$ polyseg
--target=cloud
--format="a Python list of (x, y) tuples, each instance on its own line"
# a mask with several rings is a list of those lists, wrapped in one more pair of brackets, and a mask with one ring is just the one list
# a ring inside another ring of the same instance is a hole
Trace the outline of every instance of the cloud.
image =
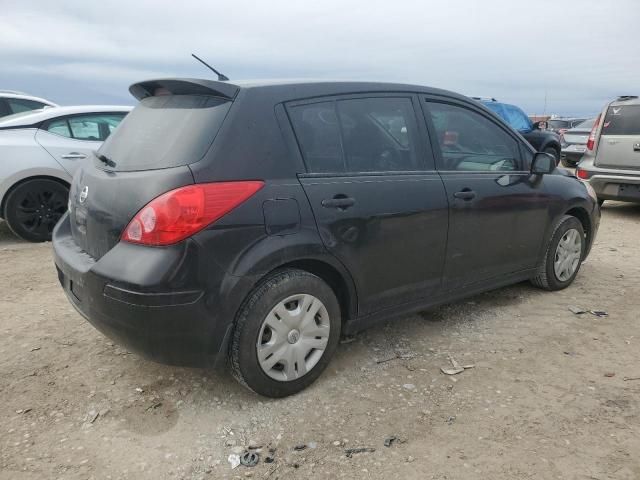
[[(640, 38), (635, 22), (640, 8), (635, 0), (616, 1), (614, 18), (610, 4), (592, 0), (537, 0), (534, 6), (508, 0), (462, 1), (443, 3), (416, 1), (279, 1), (262, 2), (239, 0), (232, 2), (191, 1), (127, 1), (93, 2), (79, 1), (53, 2), (0, 0), (0, 87), (10, 79), (12, 88), (21, 88), (16, 83), (32, 84), (34, 74), (41, 78), (39, 95), (54, 92), (76, 102), (92, 102), (97, 89), (103, 94), (126, 98), (126, 85), (151, 76), (207, 76), (208, 72), (189, 57), (194, 51), (232, 78), (309, 77), (387, 80), (430, 85), (474, 95), (492, 96), (521, 105), (529, 111), (542, 111), (546, 94), (548, 111), (563, 113), (597, 112), (604, 101), (618, 94), (636, 93), (640, 80), (640, 65), (633, 61)], [(74, 86), (72, 91), (65, 90), (65, 82)]]

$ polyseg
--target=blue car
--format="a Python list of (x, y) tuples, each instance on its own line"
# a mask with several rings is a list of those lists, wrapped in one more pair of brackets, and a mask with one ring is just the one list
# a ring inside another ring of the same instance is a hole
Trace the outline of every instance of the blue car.
[(476, 97), (472, 97), (476, 100), (495, 113), (514, 129), (518, 131), (537, 151), (547, 153), (553, 155), (557, 164), (560, 159), (561, 146), (559, 136), (553, 132), (540, 129), (539, 122), (533, 123), (525, 113), (518, 107), (514, 105), (499, 102), (493, 98), (487, 99)]

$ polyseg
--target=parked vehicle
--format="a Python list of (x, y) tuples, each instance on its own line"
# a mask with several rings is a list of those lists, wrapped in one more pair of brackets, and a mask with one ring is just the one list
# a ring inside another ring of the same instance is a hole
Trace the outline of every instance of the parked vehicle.
[(564, 132), (560, 137), (562, 149), (561, 154), (561, 162), (565, 167), (572, 168), (577, 165), (586, 150), (588, 138), (596, 119), (592, 118), (581, 123), (575, 127)]
[(537, 152), (503, 121), (469, 98), (432, 88), (396, 84), (345, 82), (303, 83), (233, 83), (187, 79), (171, 79), (140, 82), (129, 89), (140, 102), (92, 159), (81, 166), (71, 186), (70, 207), (54, 231), (53, 244), (60, 282), (73, 306), (103, 333), (153, 360), (177, 365), (210, 366), (229, 360), (232, 373), (244, 385), (264, 396), (279, 397), (301, 391), (319, 376), (336, 350), (340, 334), (351, 334), (377, 322), (523, 280), (552, 291), (570, 286), (590, 248), (599, 225), (599, 210), (588, 186), (556, 167), (550, 155)]
[(550, 118), (546, 123), (546, 129), (555, 133), (561, 135), (568, 130), (576, 127), (587, 119), (583, 118)]
[(579, 178), (587, 180), (596, 192), (601, 204), (606, 200), (615, 200), (640, 203), (640, 99), (636, 96), (622, 96), (604, 107), (603, 111), (599, 114), (588, 138), (587, 149), (578, 166), (576, 173)]
[(57, 106), (56, 104), (45, 99), (44, 99), (19, 92), (10, 90), (0, 90), (0, 118), (8, 116), (8, 115)]
[(131, 107), (105, 106), (77, 106), (73, 107), (58, 107), (20, 113), (0, 119), (0, 207), (0, 215), (16, 235), (28, 241), (43, 241), (50, 240), (53, 227), (67, 209), (69, 184), (75, 171), (83, 159), (91, 156), (131, 109)]
[(545, 122), (532, 123), (528, 116), (517, 106), (499, 102), (493, 98), (487, 99), (476, 97), (472, 97), (476, 100), (478, 100), (490, 110), (496, 114), (514, 129), (518, 131), (531, 145), (537, 151), (547, 153), (553, 156), (557, 165), (559, 162), (561, 149), (559, 136), (553, 132), (541, 130), (539, 125)]

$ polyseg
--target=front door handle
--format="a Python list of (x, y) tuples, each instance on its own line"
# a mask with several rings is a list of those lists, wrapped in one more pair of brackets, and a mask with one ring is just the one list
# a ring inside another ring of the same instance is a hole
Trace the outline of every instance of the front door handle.
[(351, 197), (348, 197), (344, 195), (337, 195), (330, 199), (324, 199), (321, 203), (323, 207), (328, 208), (334, 208), (344, 210), (354, 205), (355, 203), (355, 199)]
[(453, 194), (454, 198), (461, 199), (467, 201), (474, 199), (476, 197), (476, 193), (473, 191), (467, 188)]
[(62, 159), (82, 159), (86, 158), (86, 155), (78, 152), (71, 152), (67, 154), (61, 156)]
[(633, 149), (634, 147), (634, 151), (640, 151), (640, 141), (639, 143), (635, 143)]

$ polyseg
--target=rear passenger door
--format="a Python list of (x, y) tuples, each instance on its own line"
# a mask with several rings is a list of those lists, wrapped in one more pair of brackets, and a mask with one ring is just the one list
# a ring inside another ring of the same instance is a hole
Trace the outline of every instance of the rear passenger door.
[(424, 125), (416, 118), (417, 97), (406, 94), (397, 95), (344, 97), (288, 104), (287, 108), (308, 173), (298, 176), (311, 204), (322, 239), (327, 249), (347, 267), (356, 282), (360, 314), (371, 313), (394, 305), (414, 301), (440, 291), (447, 232), (447, 201), (442, 182), (435, 170), (431, 151), (425, 139)]
[(70, 175), (73, 175), (80, 162), (89, 156), (100, 147), (102, 143), (120, 123), (126, 114), (121, 113), (101, 113), (73, 115), (49, 120), (36, 134), (36, 141), (52, 155)]
[(449, 235), (445, 273), (448, 290), (487, 281), (498, 280), (505, 275), (533, 268), (537, 265), (548, 220), (548, 211), (551, 200), (544, 187), (544, 177), (530, 175), (531, 150), (512, 133), (478, 108), (456, 101), (442, 101), (437, 97), (425, 97), (423, 103), (436, 155), (436, 163), (444, 183), (450, 206)]

